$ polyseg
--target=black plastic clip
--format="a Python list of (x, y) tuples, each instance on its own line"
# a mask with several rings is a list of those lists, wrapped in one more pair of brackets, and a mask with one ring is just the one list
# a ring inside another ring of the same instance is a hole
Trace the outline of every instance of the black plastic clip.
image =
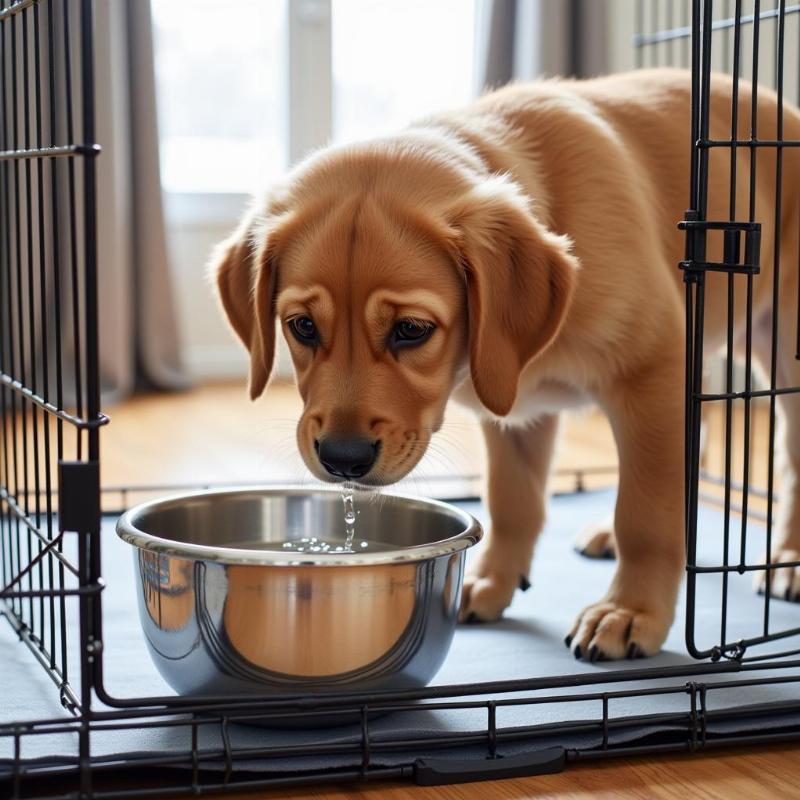
[[(686, 218), (678, 224), (678, 228), (687, 232), (686, 257), (678, 266), (688, 274), (710, 271), (755, 275), (760, 272), (760, 252), (761, 224), (756, 222), (712, 221), (696, 219), (696, 212), (687, 212)], [(719, 262), (706, 261), (707, 237), (708, 231), (723, 231), (723, 260)], [(742, 258), (741, 236), (744, 232), (744, 258)]]
[(524, 777), (562, 772), (566, 761), (566, 750), (560, 747), (553, 747), (509, 756), (483, 759), (473, 758), (427, 758), (417, 759), (414, 764), (414, 778), (417, 785), (430, 786)]
[(90, 532), (99, 530), (101, 521), (100, 504), (100, 486), (99, 465), (98, 461), (60, 461), (58, 465), (59, 477), (58, 500), (59, 531)]

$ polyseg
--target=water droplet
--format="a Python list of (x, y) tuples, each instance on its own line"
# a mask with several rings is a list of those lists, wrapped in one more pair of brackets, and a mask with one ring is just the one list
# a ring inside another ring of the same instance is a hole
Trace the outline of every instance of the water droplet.
[(354, 508), (352, 484), (345, 482), (342, 486), (342, 498), (344, 511), (345, 533), (345, 537), (344, 550), (351, 552), (355, 533), (354, 526), (356, 519), (356, 513)]

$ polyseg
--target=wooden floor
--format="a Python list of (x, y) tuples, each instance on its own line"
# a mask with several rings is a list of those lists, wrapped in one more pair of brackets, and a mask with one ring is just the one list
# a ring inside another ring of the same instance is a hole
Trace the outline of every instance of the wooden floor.
[(798, 766), (800, 748), (774, 747), (751, 752), (739, 751), (708, 755), (685, 755), (652, 759), (629, 759), (577, 764), (569, 767), (562, 773), (531, 778), (427, 788), (398, 784), (323, 786), (311, 789), (282, 790), (239, 795), (244, 800), (298, 800), (303, 797), (318, 800), (476, 800), (525, 800), (529, 798), (567, 800), (710, 800), (787, 800), (800, 797)]
[[(102, 476), (104, 486), (180, 483), (279, 480), (301, 482), (311, 477), (299, 456), (295, 442), (295, 425), (302, 408), (295, 388), (284, 384), (273, 384), (262, 399), (251, 403), (242, 384), (223, 383), (204, 386), (184, 393), (140, 395), (106, 410), (112, 421), (101, 433)], [(475, 490), (480, 489), (476, 478), (482, 474), (484, 455), (480, 430), (471, 415), (457, 407), (449, 407), (442, 430), (435, 436), (427, 456), (415, 470), (408, 488), (421, 493), (437, 493), (444, 478), (456, 476)], [(614, 475), (592, 475), (593, 468), (615, 466), (616, 460), (610, 428), (604, 418), (596, 412), (587, 412), (569, 419), (563, 427), (558, 470), (587, 469), (586, 485), (609, 484)], [(572, 478), (556, 478), (557, 487), (570, 485)]]
[[(107, 410), (112, 422), (102, 433), (103, 484), (151, 484), (262, 480), (303, 480), (306, 474), (294, 446), (294, 423), (300, 408), (293, 388), (273, 385), (264, 400), (251, 404), (241, 385), (223, 384), (199, 388), (180, 395), (144, 395)], [(716, 798), (734, 800), (741, 798), (800, 798), (800, 749), (785, 747), (749, 752), (719, 752), (714, 754), (610, 761), (570, 765), (564, 773), (536, 778), (426, 789), (404, 785), (328, 786), (299, 790), (280, 790), (237, 796), (245, 798), (363, 798), (367, 800), (467, 800), (471, 798), (643, 798)], [(481, 471), (483, 457), (479, 431), (467, 415), (455, 408), (450, 410), (432, 456), (421, 466), (422, 477), (411, 487), (419, 491), (441, 488), (441, 476), (457, 472), (468, 481)], [(615, 464), (613, 442), (607, 423), (597, 412), (589, 412), (566, 420), (559, 449), (558, 468), (572, 469)], [(708, 459), (717, 464), (723, 452), (712, 444)], [(588, 477), (587, 482), (609, 482), (608, 476)]]

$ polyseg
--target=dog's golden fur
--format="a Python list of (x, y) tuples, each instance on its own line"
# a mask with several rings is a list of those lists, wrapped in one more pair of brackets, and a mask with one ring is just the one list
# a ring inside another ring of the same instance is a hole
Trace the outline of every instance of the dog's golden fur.
[[(690, 86), (688, 72), (653, 70), (585, 81), (550, 81), (508, 87), (484, 96), (468, 108), (428, 119), (393, 137), (319, 151), (292, 171), (285, 183), (255, 207), (214, 258), (220, 296), (234, 329), (251, 353), (250, 395), (257, 397), (266, 386), (274, 354), (276, 319), (285, 328), (305, 409), (298, 427), (298, 444), (308, 467), (320, 478), (329, 478), (315, 454), (314, 441), (326, 433), (356, 433), (381, 441), (380, 457), (365, 483), (391, 483), (408, 474), (422, 455), (450, 396), (473, 409), (482, 421), (488, 452), (488, 500), (493, 527), (465, 584), (462, 614), (491, 620), (501, 614), (529, 565), (545, 513), (546, 482), (560, 409), (593, 400), (609, 414), (620, 459), (619, 493), (613, 522), (582, 535), (581, 546), (593, 555), (615, 548), (620, 563), (608, 594), (580, 614), (567, 640), (578, 657), (617, 657), (657, 653), (672, 622), (684, 559), (683, 518), (684, 288), (677, 264), (683, 256), (684, 236), (676, 226), (689, 202)], [(800, 362), (794, 361), (799, 154), (784, 152), (781, 248), (779, 372), (785, 381), (800, 385)], [(760, 332), (771, 308), (775, 211), (775, 152), (759, 151), (755, 218), (762, 223), (761, 276), (754, 281), (754, 317)], [(800, 507), (793, 492), (800, 459), (800, 411), (795, 401), (785, 403), (787, 452), (781, 554), (800, 551)], [(729, 152), (711, 149), (708, 219), (728, 219)], [(715, 346), (724, 343), (728, 278), (707, 275), (706, 336)], [(421, 346), (392, 353), (386, 338), (398, 318), (436, 325), (431, 338)], [(730, 78), (713, 77), (711, 139), (730, 137)], [(759, 137), (776, 138), (776, 95), (759, 89)], [(748, 217), (749, 150), (738, 149), (737, 218)], [(321, 340), (312, 349), (289, 334), (287, 321), (302, 315), (315, 320)], [(740, 81), (739, 136), (747, 139), (751, 90)], [(787, 107), (784, 136), (800, 140), (800, 114)], [(710, 236), (708, 260), (721, 260), (721, 242)], [(743, 319), (745, 292), (738, 289), (735, 318)], [(773, 578), (773, 591), (783, 591), (795, 577)], [(755, 335), (757, 356), (767, 352)]]

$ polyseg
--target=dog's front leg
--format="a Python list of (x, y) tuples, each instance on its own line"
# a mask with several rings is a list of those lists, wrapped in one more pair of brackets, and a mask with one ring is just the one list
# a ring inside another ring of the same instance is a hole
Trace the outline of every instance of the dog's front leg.
[(567, 640), (577, 658), (592, 660), (656, 654), (663, 644), (673, 620), (677, 594), (684, 566), (683, 485), (683, 441), (680, 424), (683, 414), (681, 387), (683, 364), (677, 357), (628, 379), (617, 382), (599, 397), (610, 419), (619, 452), (619, 487), (614, 520), (618, 566), (610, 588), (601, 601), (587, 607), (578, 617)]
[(482, 422), (488, 457), (487, 500), (491, 518), (491, 528), (481, 550), (466, 576), (461, 607), (461, 620), (481, 619), (490, 620), (498, 618), (510, 603), (515, 589), (528, 587), (528, 576), (534, 545), (544, 523), (547, 479), (558, 426), (558, 415), (545, 415), (525, 427), (507, 427), (492, 421)]

